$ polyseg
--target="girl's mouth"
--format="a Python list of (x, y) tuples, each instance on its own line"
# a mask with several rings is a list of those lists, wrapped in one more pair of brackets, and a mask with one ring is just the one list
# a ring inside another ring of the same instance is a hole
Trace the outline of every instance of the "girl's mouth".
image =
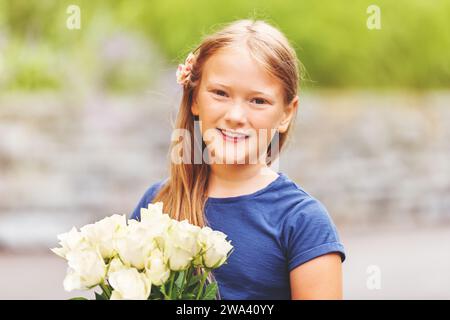
[(242, 141), (243, 141), (249, 138), (249, 135), (247, 135), (239, 133), (235, 133), (221, 129), (217, 128), (217, 129), (221, 134), (223, 138), (224, 142), (225, 141), (236, 143)]

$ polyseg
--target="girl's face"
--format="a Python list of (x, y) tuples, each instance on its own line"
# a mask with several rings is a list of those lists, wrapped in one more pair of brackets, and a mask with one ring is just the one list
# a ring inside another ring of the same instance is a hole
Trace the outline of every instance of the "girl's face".
[(267, 148), (277, 130), (281, 133), (286, 131), (298, 104), (298, 96), (286, 107), (284, 103), (284, 94), (281, 81), (270, 76), (258, 62), (254, 60), (244, 46), (223, 49), (218, 51), (205, 62), (201, 80), (195, 100), (192, 105), (191, 110), (193, 114), (199, 117), (201, 133), (210, 154), (212, 163), (241, 164), (265, 163), (256, 157), (260, 155), (265, 156)]

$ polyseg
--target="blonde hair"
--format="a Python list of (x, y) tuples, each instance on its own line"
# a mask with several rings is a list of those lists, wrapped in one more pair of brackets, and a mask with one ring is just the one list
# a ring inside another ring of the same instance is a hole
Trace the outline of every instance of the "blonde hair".
[[(201, 43), (193, 52), (195, 56), (195, 61), (193, 65), (189, 82), (183, 87), (183, 93), (174, 129), (184, 129), (189, 131), (192, 137), (198, 137), (194, 133), (194, 124), (195, 118), (190, 108), (198, 90), (204, 65), (207, 60), (219, 50), (234, 45), (245, 45), (251, 54), (265, 69), (271, 75), (280, 80), (283, 88), (285, 105), (289, 104), (296, 97), (300, 81), (299, 64), (295, 51), (286, 38), (280, 31), (266, 22), (259, 20), (250, 20), (246, 19), (232, 22), (213, 34), (205, 37)], [(208, 180), (210, 171), (209, 164), (203, 162), (199, 164), (194, 163), (193, 155), (197, 152), (203, 153), (205, 145), (201, 138), (193, 144), (183, 139), (183, 148), (191, 148), (191, 161), (184, 161), (178, 165), (170, 160), (169, 167), (170, 175), (166, 182), (155, 196), (152, 202), (162, 201), (164, 205), (164, 212), (169, 214), (173, 218), (181, 221), (187, 219), (190, 223), (202, 227), (207, 225), (204, 209), (207, 198)], [(279, 133), (279, 143), (278, 150), (282, 149), (294, 124), (295, 114), (285, 133)], [(278, 153), (271, 155), (272, 149), (269, 144), (267, 151), (266, 163), (268, 166), (278, 157)], [(181, 141), (173, 141), (170, 148), (169, 156), (174, 148)]]

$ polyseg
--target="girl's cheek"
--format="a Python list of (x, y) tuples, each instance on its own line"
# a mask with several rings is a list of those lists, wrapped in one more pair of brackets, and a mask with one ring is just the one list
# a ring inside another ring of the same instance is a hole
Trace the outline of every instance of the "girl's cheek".
[(270, 127), (274, 125), (274, 122), (270, 120), (273, 119), (273, 115), (263, 112), (255, 112), (253, 111), (248, 114), (249, 119), (255, 129), (270, 129)]
[(207, 101), (205, 107), (205, 117), (214, 121), (218, 118), (222, 117), (226, 114), (227, 106), (222, 103), (218, 103), (217, 101), (211, 100), (212, 101)]
[(213, 100), (215, 99), (207, 95), (206, 94), (203, 100), (202, 98), (202, 104), (206, 111), (207, 110), (214, 109), (216, 104), (217, 104), (217, 101)]

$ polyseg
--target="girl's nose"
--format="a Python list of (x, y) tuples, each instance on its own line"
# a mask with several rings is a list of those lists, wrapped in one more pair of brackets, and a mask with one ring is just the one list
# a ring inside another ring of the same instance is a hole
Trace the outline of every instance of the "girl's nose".
[(235, 102), (231, 105), (229, 107), (225, 115), (225, 119), (226, 121), (234, 124), (239, 123), (237, 124), (245, 123), (246, 121), (246, 112), (245, 107), (242, 102), (237, 101), (239, 102)]

